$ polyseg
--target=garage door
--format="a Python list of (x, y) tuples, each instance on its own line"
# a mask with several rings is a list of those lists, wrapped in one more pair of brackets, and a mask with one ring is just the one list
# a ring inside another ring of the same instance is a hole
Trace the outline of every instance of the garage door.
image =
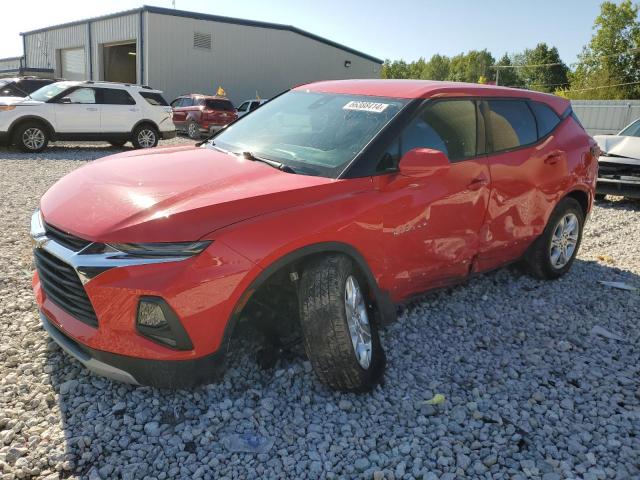
[(86, 80), (86, 70), (85, 53), (84, 48), (75, 48), (73, 49), (69, 49), (61, 50), (61, 71), (62, 77), (68, 80)]

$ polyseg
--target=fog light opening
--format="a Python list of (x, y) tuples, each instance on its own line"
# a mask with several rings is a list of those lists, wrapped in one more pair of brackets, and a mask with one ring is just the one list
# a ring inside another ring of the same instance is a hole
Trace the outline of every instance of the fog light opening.
[(189, 337), (174, 311), (171, 308), (161, 297), (141, 297), (139, 302), (136, 321), (136, 327), (139, 333), (149, 339), (168, 347), (180, 350), (189, 350), (193, 349), (193, 345)]

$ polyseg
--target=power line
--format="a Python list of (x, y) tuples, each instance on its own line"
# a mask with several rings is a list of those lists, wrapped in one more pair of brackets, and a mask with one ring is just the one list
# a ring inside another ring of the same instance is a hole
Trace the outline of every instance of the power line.
[(631, 85), (640, 84), (640, 81), (637, 81), (633, 82), (628, 82), (616, 84), (607, 85), (603, 86), (593, 87), (581, 89), (576, 89), (564, 90), (565, 93), (572, 92), (578, 92), (594, 90), (605, 88), (606, 88)]

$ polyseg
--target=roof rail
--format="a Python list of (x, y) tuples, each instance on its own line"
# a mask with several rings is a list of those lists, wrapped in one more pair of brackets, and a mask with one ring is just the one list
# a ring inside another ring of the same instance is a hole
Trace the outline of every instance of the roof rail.
[(80, 83), (91, 84), (101, 83), (107, 84), (120, 85), (128, 87), (138, 87), (146, 89), (155, 90), (154, 88), (147, 85), (138, 84), (132, 83), (117, 82), (101, 80), (85, 80)]

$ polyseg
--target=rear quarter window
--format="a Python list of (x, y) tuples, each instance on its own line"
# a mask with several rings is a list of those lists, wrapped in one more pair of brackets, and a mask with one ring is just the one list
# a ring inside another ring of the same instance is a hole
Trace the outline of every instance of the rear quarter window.
[(535, 143), (538, 137), (536, 123), (535, 119), (531, 110), (525, 101), (517, 100), (488, 100), (489, 110), (488, 115), (491, 123), (492, 139), (492, 150), (495, 152), (512, 149)]
[(151, 105), (156, 106), (168, 106), (168, 103), (160, 93), (154, 92), (139, 92), (142, 97)]
[(529, 104), (535, 116), (538, 129), (538, 138), (544, 137), (554, 130), (560, 122), (560, 118), (552, 108), (540, 102), (530, 102)]

